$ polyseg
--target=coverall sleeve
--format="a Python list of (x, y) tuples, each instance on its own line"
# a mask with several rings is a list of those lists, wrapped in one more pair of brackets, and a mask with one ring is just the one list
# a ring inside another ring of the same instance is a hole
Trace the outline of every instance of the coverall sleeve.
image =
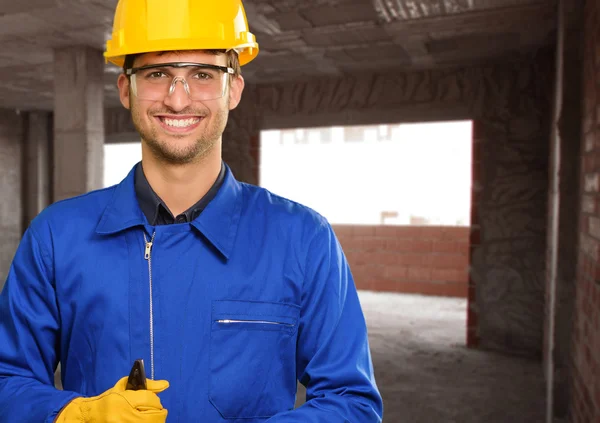
[(22, 239), (10, 268), (6, 283), (0, 295), (0, 423), (51, 423), (60, 409), (78, 394), (59, 390), (54, 387), (54, 372), (57, 366), (59, 345), (60, 321), (53, 278), (53, 262), (48, 250), (41, 245), (32, 228), (29, 228)]
[(307, 259), (297, 347), (297, 374), (300, 381), (307, 389), (306, 403), (294, 410), (279, 414), (269, 419), (267, 423), (374, 423), (382, 421), (383, 411), (382, 399), (375, 382), (367, 334), (366, 324), (352, 276), (347, 261), (330, 225), (324, 222), (319, 232), (312, 240)]

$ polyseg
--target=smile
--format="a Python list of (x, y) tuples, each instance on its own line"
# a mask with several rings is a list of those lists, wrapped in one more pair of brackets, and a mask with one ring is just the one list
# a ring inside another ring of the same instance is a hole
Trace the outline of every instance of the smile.
[(190, 127), (199, 123), (201, 119), (199, 118), (177, 119), (164, 118), (160, 118), (160, 119), (164, 125), (175, 128), (186, 128)]

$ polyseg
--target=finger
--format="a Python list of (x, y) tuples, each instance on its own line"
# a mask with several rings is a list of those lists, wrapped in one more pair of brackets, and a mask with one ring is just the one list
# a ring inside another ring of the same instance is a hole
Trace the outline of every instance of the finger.
[(128, 378), (127, 376), (120, 379), (119, 380), (110, 391), (113, 392), (121, 392), (126, 390), (127, 382)]
[(133, 391), (128, 389), (127, 391), (121, 392), (117, 394), (124, 398), (129, 404), (133, 408), (137, 409), (143, 407), (147, 409), (151, 409), (162, 410), (163, 408), (160, 400), (156, 393), (150, 391), (144, 390)]
[(160, 409), (162, 410), (154, 409), (146, 409), (143, 407), (141, 407), (136, 410), (141, 414), (146, 415), (159, 416), (164, 415), (166, 418), (167, 414), (167, 409)]
[(144, 422), (151, 423), (166, 423), (168, 413), (166, 409), (162, 410), (157, 410), (150, 412), (138, 412), (137, 414)]
[(147, 379), (147, 390), (148, 390), (155, 393), (159, 393), (165, 390), (170, 386), (168, 381), (164, 380), (157, 380)]

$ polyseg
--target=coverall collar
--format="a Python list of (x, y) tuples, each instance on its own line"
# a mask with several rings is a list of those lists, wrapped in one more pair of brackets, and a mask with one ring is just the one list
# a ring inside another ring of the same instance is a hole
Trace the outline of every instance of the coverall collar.
[[(242, 198), (241, 185), (234, 177), (229, 167), (225, 164), (226, 172), (223, 184), (216, 195), (199, 216), (190, 225), (200, 232), (225, 258), (229, 258), (232, 251), (241, 215)], [(114, 193), (105, 210), (96, 229), (97, 234), (114, 234), (134, 227), (147, 225), (148, 223), (140, 207), (136, 197), (134, 181), (136, 167), (134, 166), (125, 179), (114, 188)]]

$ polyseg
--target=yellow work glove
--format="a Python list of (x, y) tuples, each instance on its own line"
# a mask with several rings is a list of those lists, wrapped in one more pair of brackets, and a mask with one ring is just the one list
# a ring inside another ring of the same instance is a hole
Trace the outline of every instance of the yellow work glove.
[(159, 398), (156, 394), (163, 391), (169, 387), (169, 383), (165, 380), (147, 380), (147, 390), (126, 390), (127, 376), (118, 381), (114, 387), (95, 397), (86, 398), (82, 397), (76, 398), (65, 406), (56, 419), (54, 423), (165, 423), (167, 416), (167, 410), (163, 408)]

